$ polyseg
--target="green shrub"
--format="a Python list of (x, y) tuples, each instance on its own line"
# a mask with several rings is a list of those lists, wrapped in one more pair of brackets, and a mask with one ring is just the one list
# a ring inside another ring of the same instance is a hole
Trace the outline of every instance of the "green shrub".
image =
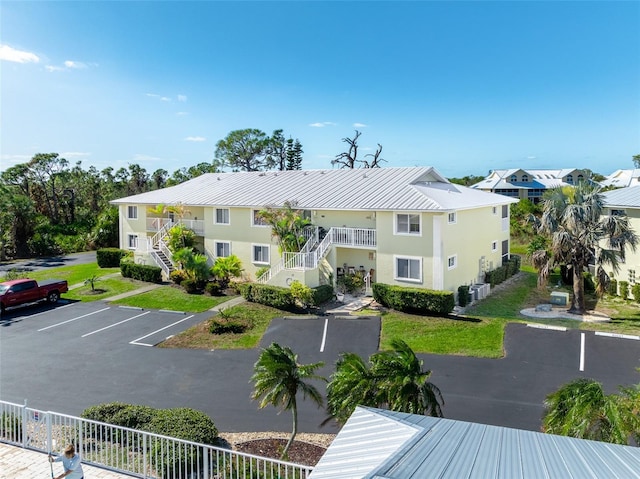
[(217, 280), (213, 280), (215, 281), (210, 281), (206, 283), (205, 288), (206, 293), (207, 293), (212, 296), (222, 296), (223, 294), (223, 289), (222, 284)]
[(124, 250), (116, 248), (103, 248), (97, 250), (96, 255), (97, 263), (100, 268), (119, 267), (122, 258), (127, 256), (128, 252)]
[(503, 282), (520, 271), (521, 259), (519, 255), (512, 255), (509, 259), (504, 261), (503, 265), (489, 272), (485, 273), (485, 282), (490, 283), (492, 287)]
[(640, 303), (640, 283), (635, 283), (631, 289), (633, 297), (636, 302)]
[(187, 275), (185, 271), (180, 269), (175, 269), (170, 273), (169, 277), (172, 282), (180, 286), (182, 282), (186, 279), (187, 279)]
[(156, 413), (155, 409), (148, 406), (140, 405), (127, 405), (126, 407), (119, 410), (113, 414), (110, 422), (115, 425), (135, 429), (144, 429), (148, 423), (150, 423)]
[(596, 289), (596, 286), (592, 275), (588, 272), (583, 272), (583, 276), (584, 292), (587, 293), (595, 293)]
[(468, 285), (462, 285), (458, 287), (458, 302), (459, 306), (463, 307), (467, 305), (469, 302), (469, 289), (470, 289)]
[(312, 305), (313, 305), (314, 297), (313, 292), (309, 286), (302, 284), (299, 280), (294, 280), (290, 286), (290, 292), (296, 305), (304, 309)]
[(253, 283), (247, 283), (241, 287), (241, 293), (246, 300), (277, 308), (278, 309), (291, 311), (296, 308), (294, 299), (289, 288)]
[(621, 297), (625, 300), (627, 300), (629, 295), (629, 285), (628, 281), (619, 281), (620, 297)]
[(188, 294), (195, 294), (199, 292), (198, 283), (198, 282), (192, 279), (186, 279), (182, 281), (181, 285), (185, 290)]
[(607, 291), (609, 295), (613, 296), (617, 296), (618, 292), (618, 284), (617, 280), (612, 277), (613, 273), (609, 274), (612, 278), (610, 280), (609, 286)]
[(81, 417), (86, 419), (113, 424), (113, 417), (122, 410), (130, 406), (128, 404), (120, 402), (112, 402), (110, 403), (104, 403), (97, 405), (91, 406), (83, 410), (81, 414)]
[(388, 285), (383, 283), (373, 283), (373, 296), (375, 300), (385, 306), (399, 311), (422, 314), (448, 314), (454, 309), (455, 303), (454, 293), (450, 291), (438, 291), (416, 288), (404, 287)]
[(12, 413), (4, 412), (0, 416), (0, 438), (12, 442), (22, 442), (22, 422), (21, 417)]
[(215, 317), (209, 320), (209, 332), (216, 335), (229, 333), (234, 334), (241, 334), (251, 328), (251, 324), (247, 321), (235, 318)]
[[(203, 444), (215, 444), (218, 432), (212, 420), (202, 412), (187, 408), (175, 408), (158, 410), (151, 421), (144, 429), (153, 433)], [(201, 465), (197, 455), (192, 448), (179, 447), (175, 449), (171, 448), (165, 440), (157, 439), (152, 441), (151, 454), (152, 461), (163, 479), (170, 479), (176, 477), (188, 477), (193, 472), (198, 470)]]
[(334, 296), (334, 291), (332, 285), (322, 285), (311, 289), (313, 292), (313, 305), (317, 306), (327, 301), (331, 300)]
[(159, 267), (147, 265), (141, 265), (126, 261), (121, 261), (120, 266), (122, 276), (125, 277), (147, 282), (158, 283), (162, 283), (162, 269)]
[(28, 273), (24, 271), (21, 271), (17, 269), (11, 269), (7, 271), (6, 271), (4, 276), (3, 281), (12, 281), (12, 280), (28, 278)]

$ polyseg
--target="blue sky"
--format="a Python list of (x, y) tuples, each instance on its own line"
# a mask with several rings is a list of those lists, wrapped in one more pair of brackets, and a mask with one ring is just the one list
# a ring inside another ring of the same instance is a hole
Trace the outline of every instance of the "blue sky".
[(372, 153), (380, 142), (388, 166), (432, 165), (446, 176), (485, 175), (490, 169), (518, 167), (533, 168), (586, 167), (603, 174), (633, 166), (631, 156), (640, 153), (640, 2), (455, 2), (308, 1), (270, 2), (66, 1), (0, 2), (0, 114), (0, 170), (26, 161), (39, 152), (58, 152), (74, 164), (77, 160), (100, 169), (138, 163), (151, 173), (158, 168), (173, 170), (213, 159), (216, 143), (234, 129), (257, 128), (267, 133), (282, 128), (286, 137), (299, 138), (304, 148), (303, 168), (331, 168), (331, 160), (346, 148), (341, 139), (361, 130), (360, 154)]

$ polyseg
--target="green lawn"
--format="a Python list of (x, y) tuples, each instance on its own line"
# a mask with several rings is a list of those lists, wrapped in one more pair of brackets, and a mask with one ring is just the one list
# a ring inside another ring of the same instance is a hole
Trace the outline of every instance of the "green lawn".
[(64, 298), (78, 301), (89, 302), (108, 298), (119, 294), (137, 289), (145, 285), (146, 283), (126, 278), (117, 277), (102, 279), (94, 283), (95, 289), (92, 293), (90, 285), (86, 285), (71, 290), (64, 294)]
[[(87, 279), (95, 275), (102, 276), (119, 272), (121, 268), (102, 268), (98, 267), (97, 263), (89, 263), (87, 264), (74, 265), (52, 268), (48, 268), (40, 271), (24, 272), (22, 276), (38, 280), (51, 279), (59, 279), (68, 281), (69, 286), (82, 283)], [(16, 266), (19, 267), (19, 262)]]
[(503, 345), (504, 321), (497, 319), (468, 320), (412, 315), (393, 311), (384, 314), (382, 318), (381, 349), (390, 349), (389, 343), (394, 338), (403, 339), (415, 352), (497, 358), (503, 356)]
[(112, 304), (124, 305), (149, 309), (158, 309), (180, 311), (196, 313), (208, 310), (221, 303), (233, 298), (232, 296), (212, 296), (201, 294), (187, 294), (184, 290), (171, 286), (162, 286), (153, 290), (144, 293), (114, 301)]
[(231, 317), (248, 321), (254, 326), (246, 332), (241, 334), (225, 334), (215, 335), (210, 333), (208, 327), (208, 320), (201, 323), (161, 343), (159, 347), (172, 348), (189, 348), (213, 350), (218, 349), (248, 349), (257, 347), (263, 335), (272, 319), (286, 315), (290, 317), (290, 313), (286, 313), (280, 310), (259, 304), (246, 302), (226, 309), (225, 314)]

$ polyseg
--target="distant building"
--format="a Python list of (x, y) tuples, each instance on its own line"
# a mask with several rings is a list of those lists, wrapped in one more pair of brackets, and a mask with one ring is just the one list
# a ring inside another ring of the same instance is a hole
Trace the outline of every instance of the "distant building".
[(578, 169), (505, 169), (503, 170), (494, 170), (482, 181), (471, 186), (473, 188), (519, 199), (527, 199), (534, 203), (538, 203), (546, 190), (558, 187), (571, 186), (590, 178), (589, 171)]
[(615, 187), (619, 188), (636, 186), (640, 185), (640, 169), (619, 169), (606, 177), (606, 179), (599, 183), (604, 187)]

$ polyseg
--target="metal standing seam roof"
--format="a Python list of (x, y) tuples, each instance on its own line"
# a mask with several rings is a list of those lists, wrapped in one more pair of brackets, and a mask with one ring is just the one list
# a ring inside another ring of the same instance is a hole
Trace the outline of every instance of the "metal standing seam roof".
[[(325, 478), (340, 479), (366, 478), (377, 479), (418, 479), (441, 478), (445, 479), (474, 478), (481, 479), (580, 478), (640, 478), (640, 448), (612, 444), (502, 427), (381, 410), (372, 408), (358, 407), (314, 469), (309, 479)], [(362, 431), (367, 431), (369, 425), (376, 426), (377, 441), (368, 440)], [(350, 470), (351, 463), (359, 467)], [(390, 451), (390, 446), (395, 446), (395, 450)], [(334, 451), (334, 444), (340, 446)]]
[[(472, 188), (489, 189), (512, 189), (551, 188), (559, 186), (565, 186), (569, 184), (562, 181), (565, 176), (579, 170), (574, 168), (542, 170), (535, 169), (515, 168), (517, 169), (493, 170), (489, 176), (483, 180), (471, 186)], [(507, 181), (510, 176), (519, 171), (521, 171), (529, 175), (532, 181), (527, 183), (517, 182), (512, 183)], [(531, 182), (535, 184), (530, 186)]]
[(183, 203), (192, 206), (261, 207), (269, 205), (280, 206), (286, 201), (295, 201), (300, 209), (353, 210), (410, 210), (423, 211), (465, 209), (489, 205), (510, 204), (513, 200), (500, 195), (479, 191), (451, 183), (431, 167), (407, 167), (399, 168), (346, 169), (218, 173), (209, 173), (175, 186), (114, 200), (111, 204), (141, 204), (146, 205)]
[(634, 186), (640, 184), (640, 169), (618, 169), (611, 174), (606, 177), (606, 179), (601, 182), (601, 186), (629, 187)]
[(633, 186), (631, 187), (621, 188), (603, 193), (605, 204), (610, 207), (616, 206), (636, 208), (640, 208), (640, 186)]

